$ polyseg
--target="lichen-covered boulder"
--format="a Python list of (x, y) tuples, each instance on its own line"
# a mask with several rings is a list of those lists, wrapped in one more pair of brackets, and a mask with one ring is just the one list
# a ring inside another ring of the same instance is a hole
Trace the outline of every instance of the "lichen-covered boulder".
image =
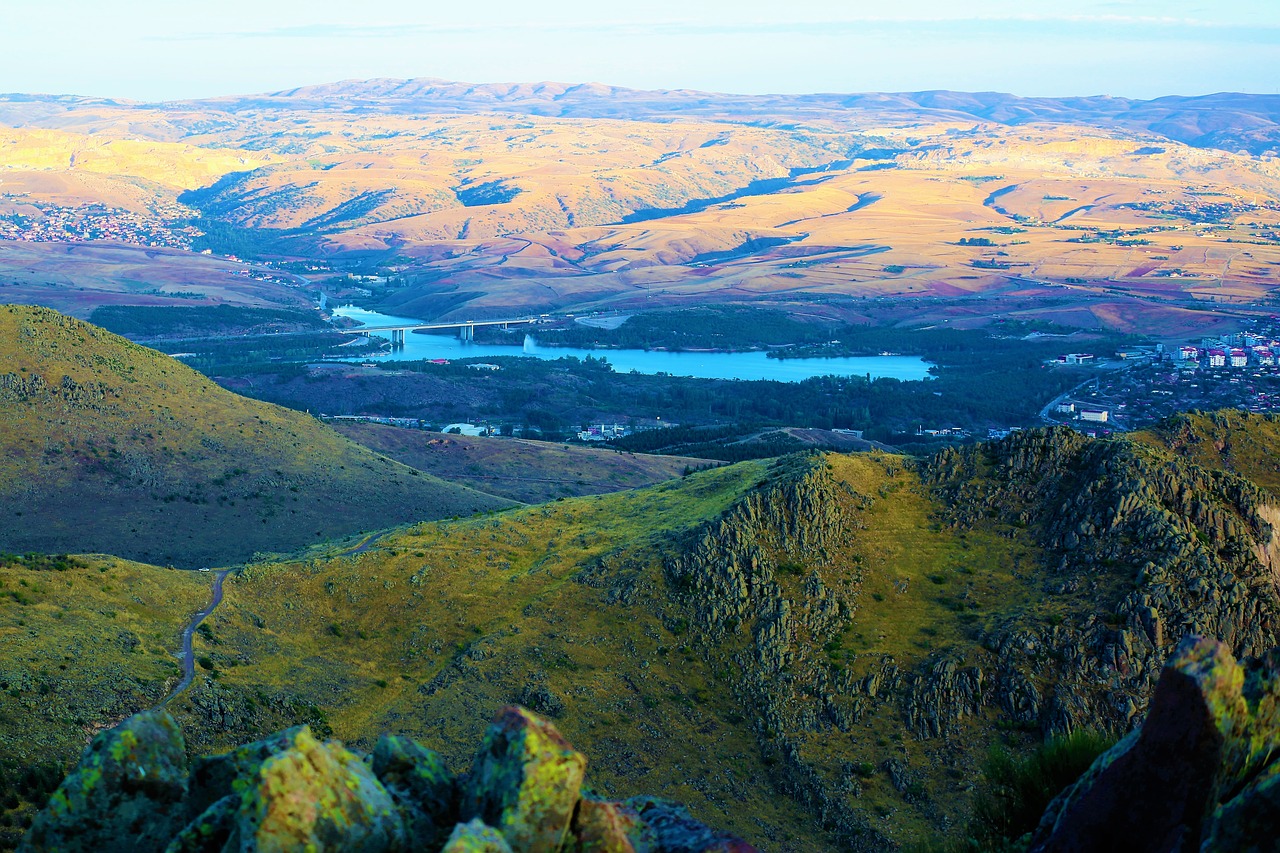
[(198, 757), (192, 763), (188, 800), (188, 813), (194, 820), (215, 803), (230, 795), (240, 796), (257, 774), (263, 762), (270, 757), (294, 747), (296, 739), (306, 726), (296, 726), (273, 734), (264, 739), (246, 744), (220, 755)]
[(183, 734), (174, 719), (164, 711), (148, 711), (133, 715), (111, 730), (100, 732), (85, 750), (76, 769), (66, 778), (36, 819), (19, 849), (25, 851), (96, 851), (100, 853), (144, 853), (161, 850), (186, 821), (182, 803), (187, 791), (187, 761)]
[(1242, 693), (1244, 674), (1224, 644), (1192, 636), (1183, 641), (1163, 670), (1142, 729), (1103, 754), (1083, 777), (1051, 804), (1032, 838), (1031, 851), (1066, 851), (1100, 849), (1121, 849), (1131, 851), (1180, 851), (1200, 838), (1207, 803), (1215, 792), (1228, 745), (1242, 737), (1250, 715)]
[(634, 797), (624, 804), (636, 812), (656, 841), (654, 849), (663, 853), (759, 853), (754, 846), (739, 838), (728, 833), (716, 830), (695, 819), (684, 806), (654, 797)]
[(622, 802), (580, 796), (586, 762), (548, 721), (522, 708), (508, 707), (489, 726), (470, 774), (460, 783), (437, 754), (407, 737), (383, 735), (371, 756), (362, 756), (335, 742), (319, 742), (307, 726), (294, 727), (218, 756), (198, 759), (188, 777), (183, 738), (174, 720), (161, 710), (139, 714), (94, 739), (77, 769), (65, 780), (20, 847), (20, 851), (104, 851), (112, 853), (279, 853), (286, 851), (388, 853), (444, 851), (450, 853), (751, 853), (755, 849), (736, 837), (705, 827), (680, 806), (648, 797)]
[(626, 803), (603, 800), (584, 796), (579, 802), (571, 828), (571, 838), (567, 849), (573, 853), (647, 853), (659, 850), (656, 833), (641, 818), (639, 813)]
[(460, 823), (455, 826), (440, 853), (514, 853), (501, 832), (485, 824), (479, 818), (466, 823)]
[(457, 821), (457, 783), (440, 755), (407, 737), (384, 734), (379, 740), (372, 755), (372, 770), (399, 808), (405, 823), (410, 849), (436, 850), (441, 846)]
[(266, 852), (307, 850), (322, 853), (326, 851), (357, 850), (378, 853), (405, 849), (405, 830), (393, 800), (362, 759), (336, 742), (320, 743), (305, 728), (295, 735), (292, 748), (265, 759), (252, 782), (242, 793), (237, 827), (240, 849)]
[(523, 708), (510, 706), (501, 710), (488, 728), (470, 773), (463, 784), (461, 794), (461, 819), (478, 818), (501, 832), (513, 849), (533, 853), (559, 850), (565, 844), (585, 772), (586, 758), (574, 750), (550, 722)]

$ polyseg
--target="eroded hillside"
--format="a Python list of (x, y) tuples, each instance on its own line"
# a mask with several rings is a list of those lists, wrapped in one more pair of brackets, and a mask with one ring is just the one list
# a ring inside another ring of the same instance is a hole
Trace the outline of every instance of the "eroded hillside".
[[(0, 226), (23, 239), (122, 239), (144, 245), (209, 246), (220, 254), (370, 265), (388, 278), (363, 296), (385, 312), (433, 318), (615, 309), (629, 311), (697, 302), (774, 302), (800, 314), (823, 302), (849, 319), (983, 322), (993, 314), (1076, 326), (1184, 336), (1199, 329), (1205, 311), (1261, 302), (1279, 281), (1280, 174), (1274, 160), (1274, 100), (1257, 95), (1131, 102), (1114, 99), (1044, 100), (958, 93), (746, 99), (687, 92), (634, 93), (609, 87), (559, 85), (480, 87), (434, 81), (369, 81), (314, 87), (259, 97), (154, 105), (43, 98), (0, 102), (16, 158), (4, 177), (13, 195), (0, 201)], [(60, 223), (90, 215), (106, 224), (87, 231)], [(0, 260), (25, 287), (28, 268)], [(32, 289), (22, 298), (39, 302), (55, 295)], [(125, 280), (109, 289), (142, 298)], [(142, 224), (123, 214), (152, 211)], [(201, 288), (184, 298), (213, 297)]]

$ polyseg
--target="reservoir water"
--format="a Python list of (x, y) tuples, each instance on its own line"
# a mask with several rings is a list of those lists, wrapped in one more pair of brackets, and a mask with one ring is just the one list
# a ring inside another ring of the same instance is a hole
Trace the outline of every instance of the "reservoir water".
[[(518, 326), (512, 337), (523, 340), (523, 345), (497, 345), (466, 342), (441, 334), (406, 333), (404, 349), (372, 357), (378, 360), (408, 360), (482, 358), (505, 356), (521, 356), (549, 360), (570, 356), (582, 359), (587, 357), (606, 358), (615, 371), (621, 373), (666, 374), (699, 378), (720, 379), (795, 381), (826, 375), (853, 375), (915, 380), (928, 378), (929, 363), (918, 357), (893, 355), (833, 358), (771, 359), (763, 352), (732, 353), (724, 352), (678, 352), (612, 349), (583, 349), (539, 345), (532, 334), (524, 334)], [(350, 306), (333, 309), (334, 315), (348, 318), (369, 326), (416, 324), (422, 321), (377, 313)], [(390, 332), (373, 333), (389, 339)]]

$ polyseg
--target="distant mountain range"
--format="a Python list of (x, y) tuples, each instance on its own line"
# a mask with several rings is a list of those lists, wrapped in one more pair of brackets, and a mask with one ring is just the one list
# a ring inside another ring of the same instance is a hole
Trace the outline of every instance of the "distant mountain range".
[(336, 110), (354, 113), (425, 114), (523, 114), (547, 117), (646, 120), (676, 117), (770, 124), (824, 121), (846, 122), (873, 117), (892, 120), (985, 121), (1014, 125), (1042, 122), (1091, 125), (1154, 132), (1192, 146), (1262, 154), (1280, 149), (1280, 95), (1222, 93), (1200, 96), (1165, 96), (1147, 101), (1107, 96), (1057, 97), (1022, 97), (1006, 93), (939, 90), (901, 93), (831, 93), (743, 95), (686, 90), (640, 90), (594, 83), (571, 84), (554, 82), (478, 84), (430, 78), (379, 78), (334, 82), (261, 94), (153, 104), (72, 96), (0, 95), (0, 118), (15, 112), (26, 113), (40, 126), (61, 111), (98, 104), (115, 108), (202, 110), (237, 112), (252, 110)]

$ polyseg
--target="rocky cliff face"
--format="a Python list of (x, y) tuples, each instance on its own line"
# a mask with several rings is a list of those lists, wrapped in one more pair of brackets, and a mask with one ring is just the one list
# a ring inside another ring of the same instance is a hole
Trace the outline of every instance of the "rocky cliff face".
[(849, 620), (854, 607), (846, 589), (831, 580), (833, 551), (846, 539), (857, 522), (845, 512), (834, 477), (818, 456), (786, 457), (775, 464), (774, 478), (698, 533), (693, 542), (666, 561), (666, 574), (674, 595), (686, 607), (695, 638), (707, 651), (728, 657), (735, 698), (751, 715), (752, 725), (768, 761), (779, 768), (778, 786), (818, 815), (825, 825), (847, 840), (870, 838), (879, 845), (885, 841), (845, 806), (839, 790), (810, 765), (793, 734), (819, 733), (836, 726), (847, 730), (852, 722), (845, 705), (834, 698), (855, 692), (851, 679), (835, 677), (818, 653)]
[[(864, 593), (877, 568), (858, 557), (858, 544), (885, 522), (868, 510), (911, 479), (888, 463), (880, 494), (861, 494), (812, 456), (779, 463), (778, 478), (731, 509), (667, 561), (667, 579), (706, 654), (727, 656), (736, 700), (748, 711), (761, 751), (774, 764), (778, 788), (803, 803), (851, 849), (878, 849), (891, 843), (876, 815), (902, 818), (912, 813), (941, 828), (959, 816), (947, 811), (948, 787), (961, 799), (965, 790), (935, 773), (972, 777), (997, 726), (1052, 734), (1093, 728), (1124, 734), (1141, 720), (1169, 652), (1185, 634), (1218, 635), (1235, 655), (1256, 655), (1280, 642), (1280, 603), (1273, 564), (1276, 513), (1268, 495), (1236, 474), (1203, 468), (1130, 441), (1090, 441), (1066, 429), (1023, 433), (1000, 443), (946, 452), (918, 467), (919, 483), (932, 502), (935, 519), (960, 538), (981, 532), (1027, 549), (1004, 584), (1020, 592), (1006, 601), (966, 599), (967, 591), (946, 602), (963, 617), (950, 641), (924, 655), (847, 656), (843, 667), (822, 653), (873, 620), (882, 604)], [(897, 805), (868, 799), (868, 777), (886, 780), (897, 795)], [(894, 746), (882, 734), (895, 727)]]
[(1275, 539), (1273, 499), (1243, 477), (1198, 466), (1126, 440), (1090, 441), (1061, 428), (1014, 436), (1000, 443), (940, 454), (923, 471), (947, 506), (947, 519), (957, 528), (973, 527), (993, 512), (1029, 530), (1045, 550), (1044, 594), (1062, 599), (1068, 611), (1059, 625), (1012, 620), (985, 640), (999, 652), (1000, 669), (993, 675), (997, 683), (1021, 688), (1004, 690), (1000, 700), (1014, 717), (1058, 733), (1081, 727), (1128, 728), (1146, 704), (1165, 658), (1179, 639), (1191, 633), (1218, 637), (1238, 656), (1258, 655), (1280, 642), (1280, 603), (1271, 556)]
[(216, 851), (425, 851), (509, 853), (516, 851), (604, 851), (628, 853), (751, 853), (753, 846), (696, 822), (680, 806), (648, 797), (616, 802), (590, 795), (582, 787), (587, 758), (575, 751), (549, 722), (519, 707), (502, 709), (488, 729), (469, 774), (454, 776), (435, 753), (406, 738), (383, 735), (371, 756), (359, 755), (335, 741), (321, 742), (303, 725), (221, 755), (199, 758), (188, 767), (183, 736), (173, 718), (163, 711), (143, 712), (98, 735), (35, 822), (19, 850), (208, 853)]

